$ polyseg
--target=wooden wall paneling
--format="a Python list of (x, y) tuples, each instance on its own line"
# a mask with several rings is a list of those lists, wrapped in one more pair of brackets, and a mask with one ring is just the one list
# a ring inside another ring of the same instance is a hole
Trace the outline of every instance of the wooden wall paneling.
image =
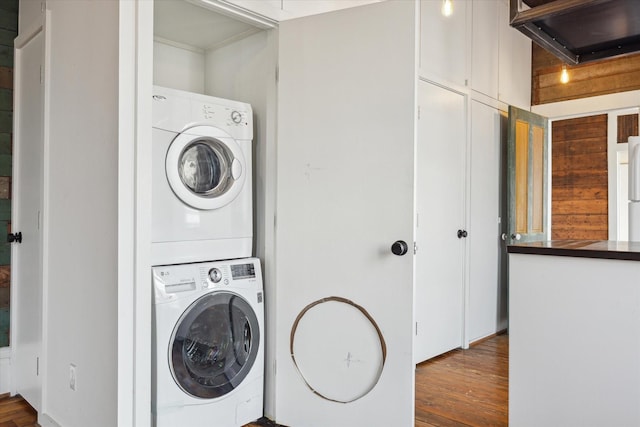
[(552, 122), (552, 239), (589, 239), (604, 240), (608, 239), (608, 173), (607, 150), (607, 114), (598, 115)]
[(629, 136), (635, 136), (639, 135), (639, 129), (638, 122), (639, 114), (630, 114), (628, 115), (622, 115), (617, 117), (617, 143), (627, 143)]
[(570, 77), (569, 83), (563, 85), (560, 81), (560, 73), (564, 62), (534, 43), (532, 50), (532, 105), (542, 104), (621, 92), (640, 89), (640, 54), (636, 54), (585, 64), (567, 67)]

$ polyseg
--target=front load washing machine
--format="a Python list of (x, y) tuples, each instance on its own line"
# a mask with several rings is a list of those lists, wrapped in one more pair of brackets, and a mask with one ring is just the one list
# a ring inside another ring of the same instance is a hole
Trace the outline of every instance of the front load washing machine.
[(252, 110), (250, 104), (155, 86), (153, 98), (152, 173), (152, 265), (161, 265), (248, 257), (252, 255), (253, 233), (252, 190)]
[(260, 262), (256, 258), (236, 260), (153, 267), (152, 272), (154, 295), (152, 382), (152, 410), (155, 427), (238, 427), (260, 418), (263, 413), (264, 348), (263, 335), (264, 309)]

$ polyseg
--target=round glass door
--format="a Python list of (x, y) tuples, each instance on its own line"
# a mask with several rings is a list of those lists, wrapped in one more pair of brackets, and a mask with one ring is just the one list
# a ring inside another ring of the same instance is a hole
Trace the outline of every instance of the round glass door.
[(207, 126), (196, 126), (178, 135), (171, 143), (168, 149), (166, 159), (166, 175), (171, 188), (176, 196), (193, 208), (207, 210), (216, 209), (226, 205), (235, 199), (241, 190), (245, 180), (246, 165), (244, 156), (240, 147), (234, 139), (219, 129)]
[(255, 361), (260, 343), (260, 333), (256, 316), (248, 302), (239, 295), (229, 292), (213, 292), (202, 297), (192, 304), (180, 318), (173, 332), (169, 348), (169, 362), (173, 378), (183, 391), (194, 397), (208, 399), (220, 397), (234, 390), (244, 379), (250, 371)]
[(178, 172), (183, 185), (195, 194), (201, 197), (217, 197), (225, 193), (233, 183), (233, 177), (231, 176), (232, 154), (217, 139), (202, 139), (193, 140), (183, 150), (178, 161)]

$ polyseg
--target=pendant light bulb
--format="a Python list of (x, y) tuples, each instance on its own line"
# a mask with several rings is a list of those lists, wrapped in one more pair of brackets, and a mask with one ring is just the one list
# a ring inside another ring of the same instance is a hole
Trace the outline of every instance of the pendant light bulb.
[(443, 0), (442, 8), (441, 11), (443, 16), (448, 17), (452, 15), (453, 13), (453, 4), (452, 0)]
[(562, 68), (560, 79), (560, 80), (562, 84), (567, 84), (569, 81), (570, 80), (566, 65), (563, 65)]

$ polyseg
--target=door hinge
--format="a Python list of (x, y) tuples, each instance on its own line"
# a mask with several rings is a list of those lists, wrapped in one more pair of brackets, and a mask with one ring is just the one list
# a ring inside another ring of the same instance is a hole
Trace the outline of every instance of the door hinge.
[(36, 357), (36, 376), (39, 376), (39, 357)]
[(414, 241), (413, 244), (413, 249), (414, 255), (417, 254), (418, 246), (417, 247), (417, 242)]
[(44, 70), (42, 64), (40, 67), (40, 84), (43, 84), (44, 82)]
[(421, 108), (422, 107), (418, 106), (417, 111), (417, 117), (419, 121), (421, 117)]
[(279, 68), (278, 65), (275, 69), (275, 80), (277, 84), (279, 81)]
[(417, 337), (418, 333), (418, 322), (415, 322), (415, 334)]

